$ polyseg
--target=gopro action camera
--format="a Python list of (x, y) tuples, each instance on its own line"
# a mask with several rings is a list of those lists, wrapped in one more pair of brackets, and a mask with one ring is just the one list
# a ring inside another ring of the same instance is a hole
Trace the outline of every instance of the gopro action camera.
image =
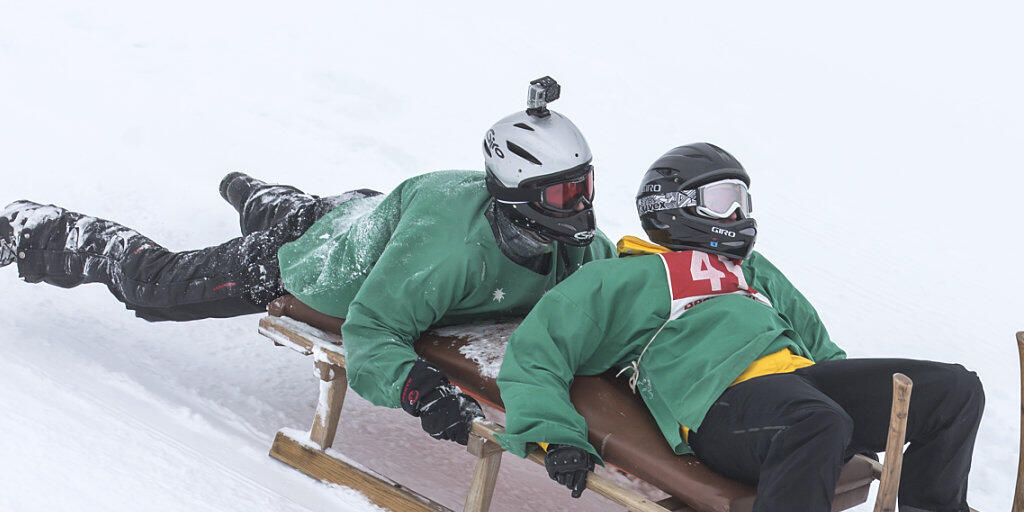
[(553, 79), (549, 75), (532, 81), (531, 80), (528, 92), (528, 107), (526, 111), (529, 115), (537, 117), (548, 117), (550, 113), (546, 106), (549, 102), (557, 100), (560, 95), (560, 85)]

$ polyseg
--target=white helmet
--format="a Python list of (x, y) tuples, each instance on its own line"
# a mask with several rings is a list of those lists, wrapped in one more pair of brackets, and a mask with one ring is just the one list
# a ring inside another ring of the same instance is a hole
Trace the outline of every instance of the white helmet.
[(488, 189), (498, 204), (518, 226), (538, 233), (544, 236), (578, 246), (587, 245), (592, 241), (596, 227), (592, 208), (593, 180), (592, 154), (582, 134), (568, 118), (546, 108), (546, 103), (559, 98), (560, 86), (548, 76), (531, 82), (527, 111), (511, 114), (497, 122), (486, 134), (483, 144)]

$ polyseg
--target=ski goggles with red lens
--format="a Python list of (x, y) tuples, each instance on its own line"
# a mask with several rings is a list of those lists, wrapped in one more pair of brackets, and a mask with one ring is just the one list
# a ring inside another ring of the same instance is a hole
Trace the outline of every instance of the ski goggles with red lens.
[(568, 181), (545, 186), (541, 191), (540, 203), (547, 208), (560, 212), (572, 212), (580, 202), (585, 199), (588, 203), (592, 203), (594, 195), (594, 175), (592, 166), (588, 166), (589, 170), (583, 175)]
[(539, 203), (543, 208), (559, 213), (572, 213), (582, 201), (587, 206), (591, 206), (594, 196), (594, 169), (592, 165), (585, 164), (557, 174), (528, 179), (520, 183), (518, 187), (503, 187), (494, 180), (487, 180), (488, 189), (495, 198), (505, 203)]
[(698, 213), (708, 217), (722, 219), (730, 217), (733, 213), (739, 211), (741, 218), (749, 218), (752, 211), (752, 201), (746, 185), (742, 180), (728, 179), (705, 184), (694, 189), (689, 189), (646, 196), (638, 200), (638, 209), (641, 215), (656, 211), (678, 209), (689, 207), (694, 207)]

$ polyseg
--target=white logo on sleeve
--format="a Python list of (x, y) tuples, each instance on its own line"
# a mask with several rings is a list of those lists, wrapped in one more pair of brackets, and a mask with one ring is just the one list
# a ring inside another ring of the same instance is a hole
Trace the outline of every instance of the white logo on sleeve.
[(498, 302), (500, 303), (505, 297), (505, 293), (502, 289), (498, 288), (493, 291), (492, 295), (493, 301)]

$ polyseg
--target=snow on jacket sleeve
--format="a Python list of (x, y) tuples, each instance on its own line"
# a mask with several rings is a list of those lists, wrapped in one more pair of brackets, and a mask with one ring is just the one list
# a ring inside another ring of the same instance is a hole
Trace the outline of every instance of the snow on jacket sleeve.
[[(498, 383), (506, 410), (506, 434), (497, 436), (501, 445), (507, 450), (521, 457), (527, 456), (526, 443), (541, 442), (567, 444), (585, 449), (601, 460), (597, 453), (587, 440), (587, 427), (585, 419), (576, 411), (570, 400), (569, 389), (577, 370), (587, 361), (593, 348), (602, 344), (603, 332), (585, 312), (585, 308), (575, 303), (555, 288), (543, 297), (510, 338), (507, 350), (498, 378)], [(579, 273), (566, 282), (577, 280)]]
[(401, 218), (401, 192), (408, 182), (404, 182), (383, 199), (372, 197), (354, 200), (341, 204), (317, 222), (298, 239), (281, 247), (278, 252), (282, 278), (285, 289), (303, 302), (319, 312), (342, 318), (346, 317), (349, 305), (366, 277), (387, 246)]
[(814, 308), (810, 303), (772, 263), (763, 256), (755, 252), (748, 260), (754, 273), (754, 288), (768, 296), (777, 312), (784, 317), (799, 335), (810, 353), (810, 358), (816, 362), (846, 358), (846, 352), (833, 343), (825, 327)]
[(350, 305), (342, 331), (347, 358), (347, 373), (349, 385), (361, 396), (376, 405), (394, 408), (400, 407), (400, 389), (417, 356), (412, 346), (423, 332), (436, 322), (464, 296), (467, 280), (467, 258), (438, 257), (437, 250), (425, 247), (420, 238), (414, 234), (407, 236), (396, 235), (376, 263)]

